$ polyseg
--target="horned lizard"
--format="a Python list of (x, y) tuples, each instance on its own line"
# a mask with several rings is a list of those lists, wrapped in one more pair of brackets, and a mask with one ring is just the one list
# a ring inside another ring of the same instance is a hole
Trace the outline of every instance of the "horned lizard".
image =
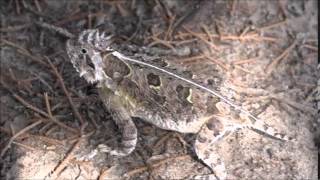
[[(113, 119), (122, 132), (122, 137), (120, 145), (113, 148), (105, 145), (100, 145), (99, 150), (118, 156), (125, 156), (130, 154), (135, 149), (137, 141), (137, 129), (131, 117), (138, 117), (160, 128), (183, 133), (192, 133), (197, 135), (194, 145), (194, 148), (197, 155), (214, 173), (206, 176), (212, 179), (225, 179), (227, 175), (225, 166), (222, 158), (212, 151), (212, 147), (219, 141), (223, 140), (225, 136), (241, 128), (247, 128), (255, 130), (281, 140), (290, 140), (290, 138), (274, 129), (234, 103), (222, 96), (216, 91), (210, 88), (210, 82), (204, 82), (200, 83), (196, 81), (206, 76), (196, 76), (200, 69), (185, 69), (181, 67), (173, 62), (169, 62), (162, 58), (155, 58), (147, 56), (140, 56), (135, 53), (130, 55), (126, 55), (117, 48), (117, 44), (113, 35), (102, 33), (95, 29), (83, 31), (80, 35), (67, 41), (67, 52), (74, 67), (79, 73), (83, 77), (90, 83), (97, 83), (99, 88), (99, 95), (108, 111), (112, 114)], [(227, 107), (231, 110), (221, 115), (220, 110)], [(211, 71), (211, 67), (207, 65), (201, 69), (202, 73), (207, 69)]]

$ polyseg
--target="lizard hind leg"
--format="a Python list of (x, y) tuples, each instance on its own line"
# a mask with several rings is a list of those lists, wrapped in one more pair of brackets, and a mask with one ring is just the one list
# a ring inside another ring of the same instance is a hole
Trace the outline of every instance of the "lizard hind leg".
[(195, 151), (199, 159), (200, 159), (215, 173), (213, 174), (196, 176), (195, 179), (217, 179), (222, 180), (226, 179), (227, 175), (226, 169), (223, 161), (214, 147), (224, 138), (241, 127), (235, 126), (224, 126), (222, 117), (213, 117), (208, 120), (206, 124), (204, 124), (198, 134), (194, 145)]

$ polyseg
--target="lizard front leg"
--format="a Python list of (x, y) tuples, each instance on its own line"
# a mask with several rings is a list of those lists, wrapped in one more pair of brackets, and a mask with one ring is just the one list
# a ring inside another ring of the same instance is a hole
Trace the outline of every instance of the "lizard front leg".
[(99, 90), (99, 94), (104, 104), (107, 109), (111, 114), (113, 119), (120, 130), (122, 134), (122, 138), (120, 143), (117, 147), (113, 148), (110, 147), (106, 145), (102, 144), (99, 145), (98, 148), (100, 152), (106, 152), (112, 155), (120, 156), (124, 156), (128, 155), (135, 149), (137, 141), (137, 130), (135, 125), (129, 113), (125, 108), (122, 103), (121, 98), (117, 95), (114, 94), (110, 89), (106, 88), (100, 88)]

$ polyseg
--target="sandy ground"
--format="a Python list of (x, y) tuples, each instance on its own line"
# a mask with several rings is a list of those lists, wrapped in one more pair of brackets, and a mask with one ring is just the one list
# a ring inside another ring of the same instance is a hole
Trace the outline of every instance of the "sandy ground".
[(195, 51), (180, 61), (192, 58), (191, 65), (205, 61), (212, 61), (219, 69), (228, 68), (222, 75), (225, 83), (221, 84), (221, 94), (228, 96), (231, 89), (233, 99), (243, 102), (243, 107), (252, 111), (272, 126), (297, 139), (297, 142), (280, 142), (248, 130), (242, 130), (229, 136), (220, 146), (227, 169), (229, 179), (317, 179), (319, 136), (319, 108), (316, 102), (319, 98), (318, 35), (318, 12), (316, 0), (294, 1), (284, 0), (264, 1), (244, 0), (222, 1), (152, 0), (147, 2), (135, 0), (121, 1), (99, 1), (35, 0), (21, 1), (9, 0), (0, 2), (1, 15), (1, 77), (0, 94), (1, 116), (0, 124), (1, 170), (1, 179), (119, 179), (120, 177), (130, 179), (186, 179), (198, 174), (207, 174), (211, 171), (197, 159), (192, 147), (194, 136), (162, 130), (139, 120), (135, 121), (139, 130), (139, 140), (136, 150), (130, 156), (119, 158), (100, 153), (89, 159), (88, 154), (101, 142), (113, 143), (120, 134), (101, 102), (95, 95), (95, 88), (79, 77), (67, 59), (64, 45), (66, 38), (58, 34), (35, 25), (35, 21), (46, 22), (66, 29), (73, 33), (77, 33), (107, 21), (122, 24), (121, 30), (133, 33), (137, 23), (140, 27), (131, 41), (138, 41), (144, 45), (166, 48), (175, 48), (182, 44), (209, 52), (209, 57)]

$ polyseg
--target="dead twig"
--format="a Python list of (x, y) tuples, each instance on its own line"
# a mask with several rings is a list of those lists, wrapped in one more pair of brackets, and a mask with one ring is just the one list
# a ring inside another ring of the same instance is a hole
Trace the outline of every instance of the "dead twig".
[(182, 16), (176, 20), (174, 24), (172, 25), (170, 37), (175, 34), (178, 28), (188, 20), (192, 18), (200, 9), (201, 7), (201, 3), (204, 1), (200, 1), (198, 2), (194, 1)]
[(59, 175), (60, 175), (64, 168), (65, 169), (67, 165), (68, 167), (69, 162), (75, 157), (73, 156), (75, 151), (79, 146), (81, 142), (82, 138), (78, 138), (77, 142), (75, 142), (71, 149), (70, 149), (68, 153), (64, 158), (54, 169), (50, 175), (47, 176), (53, 179), (57, 179)]
[(48, 114), (34, 106), (25, 101), (23, 98), (16, 94), (12, 94), (12, 96), (22, 104), (29, 109), (33, 110), (33, 111), (38, 113), (46, 117), (48, 117)]
[(233, 66), (237, 69), (238, 69), (246, 73), (253, 74), (255, 74), (253, 72), (249, 70), (238, 65)]
[(231, 35), (221, 36), (220, 39), (223, 40), (238, 40), (242, 42), (245, 41), (255, 40), (256, 41), (265, 41), (276, 42), (278, 39), (271, 37), (267, 37), (259, 36), (259, 35), (255, 33), (251, 34), (251, 33), (246, 35), (241, 37), (242, 36), (237, 36)]
[(210, 55), (206, 53), (202, 54), (211, 61), (218, 65), (219, 66), (223, 69), (227, 71), (228, 69), (229, 71), (229, 67), (225, 64), (222, 62), (211, 57), (210, 56)]
[(253, 57), (255, 58), (251, 58), (242, 60), (238, 60), (232, 61), (232, 64), (235, 65), (247, 64), (256, 63), (256, 59), (259, 57)]
[(317, 112), (318, 111), (314, 108), (308, 105), (298, 102), (296, 102), (292, 100), (289, 98), (284, 97), (282, 94), (272, 94), (271, 93), (270, 98), (272, 98), (282, 103), (285, 103), (301, 111), (306, 112), (310, 114), (315, 115)]
[(181, 135), (181, 134), (175, 132), (173, 135), (173, 137), (177, 138), (177, 140), (181, 143), (184, 148), (185, 150), (187, 146), (190, 147), (190, 146), (184, 139)]
[(75, 129), (70, 127), (59, 121), (53, 116), (51, 116), (43, 111), (35, 107), (28, 103), (19, 96), (15, 94), (13, 96), (24, 105), (30, 109), (34, 110), (34, 111), (38, 112), (42, 115), (50, 119), (50, 121), (54, 122), (55, 123), (61, 127), (66, 129), (72, 132), (77, 133), (78, 133), (78, 130)]
[(106, 177), (110, 174), (109, 173), (110, 168), (106, 169), (102, 169), (99, 176), (98, 180), (104, 180), (108, 178)]
[(18, 50), (17, 51), (17, 52), (28, 57), (32, 60), (38, 63), (47, 67), (49, 67), (47, 66), (49, 65), (44, 62), (43, 62), (41, 58), (33, 55), (26, 49), (18, 45), (17, 44), (10, 41), (4, 39), (0, 39), (3, 43), (8, 45)]
[(10, 67), (9, 69), (9, 73), (11, 80), (14, 80), (12, 81), (16, 82), (18, 89), (23, 89), (27, 90), (29, 94), (32, 94), (32, 86), (31, 82), (35, 80), (37, 80), (37, 78), (31, 78), (20, 80), (18, 79)]
[(75, 36), (75, 35), (71, 33), (67, 30), (63, 28), (55, 26), (56, 25), (49, 24), (44, 22), (40, 22), (36, 21), (35, 24), (42, 28), (55, 32), (59, 33), (59, 34), (64, 36), (68, 38), (74, 38)]
[[(260, 36), (259, 34), (255, 33), (250, 33), (246, 35), (241, 37), (237, 35), (223, 35), (211, 34), (212, 39), (213, 38), (217, 38), (221, 40), (231, 40), (248, 41), (265, 41), (274, 42), (278, 41), (278, 38), (270, 37)], [(181, 33), (175, 37), (179, 38), (183, 38), (182, 39), (187, 36), (193, 36), (189, 33)], [(199, 36), (204, 36), (207, 34), (203, 33), (195, 33)]]
[(21, 97), (17, 94), (12, 91), (2, 79), (0, 79), (0, 84), (2, 84), (2, 86), (10, 92), (11, 92), (12, 96), (22, 104), (29, 109), (30, 109), (39, 114), (50, 119), (50, 120), (63, 128), (64, 128), (72, 132), (77, 133), (79, 132), (77, 130), (66, 125), (60, 122), (54, 117), (50, 117), (49, 114), (48, 114), (40, 109), (32, 105), (26, 101)]
[(73, 101), (64, 83), (64, 81), (62, 77), (55, 66), (54, 65), (48, 57), (45, 57), (47, 60), (54, 73), (57, 78), (59, 83), (63, 90), (63, 91), (65, 94), (72, 109), (74, 113), (74, 114), (80, 122), (82, 124), (86, 123), (85, 122), (75, 106)]
[(26, 10), (40, 17), (45, 17), (43, 18), (50, 19), (51, 21), (52, 17), (48, 15), (36, 10), (30, 5), (25, 1), (21, 1), (24, 8)]
[(219, 49), (215, 44), (214, 46), (213, 42), (209, 42), (206, 38), (204, 38), (202, 34), (204, 33), (196, 33), (190, 30), (184, 26), (182, 26), (187, 32), (194, 36), (198, 38), (211, 47), (215, 50), (218, 51)]
[(172, 137), (172, 133), (169, 132), (167, 133), (158, 140), (152, 147), (152, 149), (156, 149), (168, 139), (171, 137)]
[(190, 38), (192, 39), (183, 40), (175, 41), (171, 41), (170, 40), (171, 44), (175, 44), (176, 46), (180, 46), (184, 44), (195, 42), (199, 39), (195, 38)]
[(182, 63), (186, 64), (195, 62), (201, 59), (205, 58), (205, 57), (202, 53), (201, 55), (195, 56), (190, 57), (181, 59), (177, 59), (175, 60), (179, 62), (177, 63)]
[(48, 97), (48, 94), (46, 93), (44, 93), (45, 102), (47, 110), (47, 112), (50, 118), (54, 117), (52, 115), (52, 114), (50, 105)]
[(237, 0), (232, 0), (231, 8), (230, 13), (231, 17), (232, 16), (234, 15), (237, 3)]
[(158, 37), (154, 37), (153, 35), (152, 40), (153, 38), (153, 42), (148, 45), (148, 47), (151, 47), (157, 44), (161, 44), (173, 50), (174, 52), (175, 48), (169, 43), (169, 41), (159, 39)]
[(165, 34), (164, 40), (171, 40), (172, 39), (171, 35), (172, 37), (172, 27), (176, 18), (175, 14), (174, 16), (170, 17), (169, 20), (169, 26)]
[(204, 31), (207, 35), (211, 43), (212, 42), (213, 44), (213, 39), (208, 27), (204, 24), (201, 24), (201, 26)]
[(270, 92), (264, 89), (258, 88), (242, 87), (244, 86), (235, 85), (234, 83), (230, 83), (229, 85), (228, 83), (228, 87), (229, 87), (233, 90), (240, 94), (241, 93), (245, 94), (249, 96), (261, 96), (270, 94)]
[(15, 48), (22, 51), (22, 52), (29, 53), (29, 51), (22, 47), (13, 42), (3, 39), (0, 39), (3, 43)]
[(287, 19), (285, 19), (279, 22), (264, 26), (257, 28), (257, 30), (262, 31), (264, 31), (278, 26), (283, 25), (287, 22)]
[(14, 141), (11, 143), (14, 144), (29, 150), (31, 151), (35, 151), (36, 149), (32, 147), (18, 142)]
[(242, 38), (247, 34), (250, 29), (250, 28), (251, 27), (247, 26), (246, 27), (241, 33), (239, 36), (241, 38)]
[(188, 155), (179, 155), (181, 156), (176, 156), (167, 158), (159, 161), (159, 162), (152, 164), (148, 166), (145, 166), (139, 167), (124, 174), (126, 175), (123, 176), (127, 177), (131, 177), (135, 175), (136, 174), (141, 173), (147, 170), (151, 167), (152, 168), (156, 168), (164, 164), (174, 160), (178, 160), (181, 161), (187, 159), (185, 158), (190, 158), (190, 156)]
[(61, 26), (70, 22), (72, 22), (83, 19), (87, 18), (89, 15), (90, 14), (90, 17), (93, 18), (99, 16), (104, 15), (104, 14), (100, 12), (95, 13), (87, 13), (89, 12), (82, 13), (76, 12), (78, 13), (74, 13), (66, 16), (67, 18), (60, 20), (52, 24), (55, 26)]
[(33, 123), (30, 125), (24, 128), (12, 136), (7, 144), (2, 150), (0, 156), (2, 158), (6, 152), (11, 146), (12, 143), (17, 137), (33, 128), (43, 122), (42, 120), (40, 120), (36, 121), (35, 123)]
[(318, 52), (318, 47), (313, 46), (308, 44), (303, 44), (302, 47), (313, 50), (314, 51)]
[(42, 9), (38, 0), (34, 0), (34, 3), (38, 11), (42, 12)]
[[(80, 136), (83, 138), (87, 138), (93, 135), (93, 134), (97, 131), (93, 130), (87, 133), (84, 133)], [(77, 141), (78, 137), (74, 138), (68, 138), (68, 140), (63, 141), (66, 142), (73, 143)]]
[(1, 28), (0, 27), (0, 32), (13, 32), (18, 31), (29, 27), (33, 24), (29, 23), (27, 23), (25, 24), (13, 26), (9, 26)]
[(115, 5), (117, 9), (122, 17), (127, 17), (131, 14), (130, 13), (128, 10), (123, 7), (122, 3), (116, 3)]
[(21, 11), (20, 5), (18, 0), (15, 0), (16, 7), (16, 11), (18, 15), (22, 12)]
[(44, 142), (51, 144), (55, 146), (64, 146), (65, 144), (65, 143), (57, 139), (54, 139), (49, 137), (38, 135), (29, 134), (29, 137), (32, 137)]
[(276, 58), (273, 60), (272, 61), (266, 68), (266, 71), (267, 75), (270, 75), (278, 64), (279, 64), (281, 60), (286, 58), (289, 54), (290, 52), (295, 46), (297, 42), (297, 40), (293, 40), (295, 41), (286, 49)]

